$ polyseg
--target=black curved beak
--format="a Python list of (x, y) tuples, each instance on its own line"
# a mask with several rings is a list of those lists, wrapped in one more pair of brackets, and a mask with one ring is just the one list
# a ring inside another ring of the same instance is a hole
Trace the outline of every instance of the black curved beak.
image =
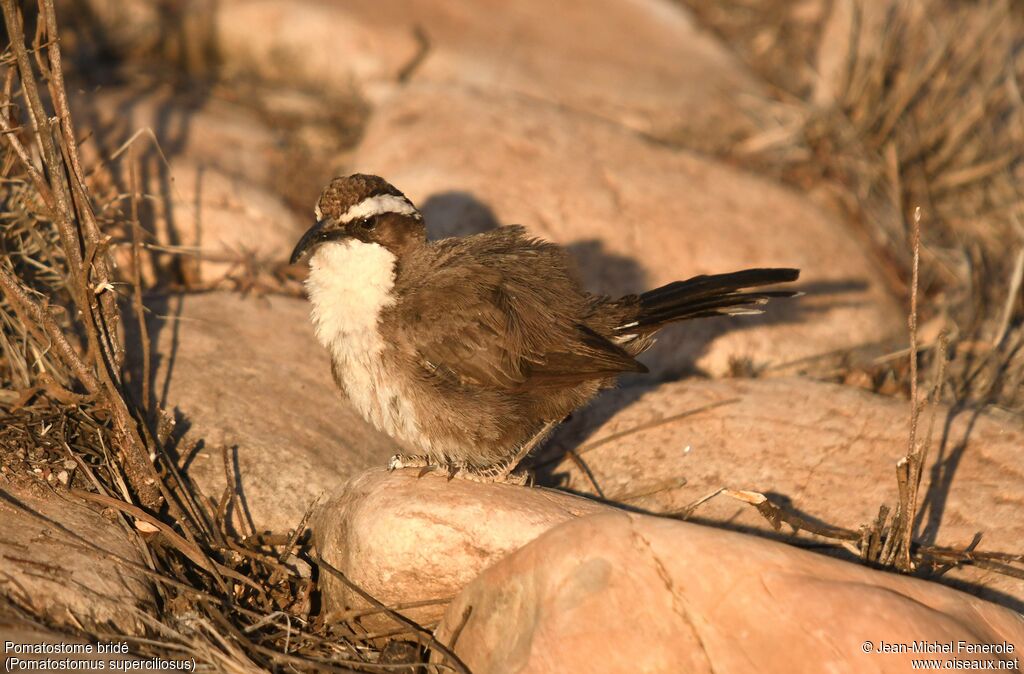
[(293, 251), (290, 258), (290, 264), (295, 264), (302, 259), (304, 255), (319, 244), (329, 239), (331, 234), (326, 228), (330, 224), (328, 220), (320, 220), (308, 230), (303, 235), (298, 242)]

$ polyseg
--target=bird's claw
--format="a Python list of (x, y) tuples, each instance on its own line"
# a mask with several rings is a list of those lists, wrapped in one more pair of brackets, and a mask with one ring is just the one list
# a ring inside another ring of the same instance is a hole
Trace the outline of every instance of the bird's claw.
[(483, 483), (500, 483), (524, 486), (531, 482), (530, 475), (525, 472), (513, 472), (507, 469), (496, 470), (476, 469), (464, 466), (449, 467), (449, 480), (455, 477), (472, 482)]
[(448, 481), (458, 478), (481, 483), (505, 483), (517, 485), (527, 484), (530, 480), (530, 476), (525, 473), (512, 473), (509, 465), (483, 469), (470, 467), (462, 463), (439, 464), (430, 462), (428, 458), (420, 456), (409, 456), (397, 454), (391, 457), (387, 466), (388, 472), (408, 468), (420, 468), (417, 478), (421, 478), (430, 473), (440, 469), (444, 470)]
[(419, 474), (419, 478), (439, 467), (435, 464), (431, 463), (427, 457), (419, 456), (411, 456), (396, 454), (389, 459), (386, 469), (390, 472), (401, 469), (408, 468), (422, 468)]

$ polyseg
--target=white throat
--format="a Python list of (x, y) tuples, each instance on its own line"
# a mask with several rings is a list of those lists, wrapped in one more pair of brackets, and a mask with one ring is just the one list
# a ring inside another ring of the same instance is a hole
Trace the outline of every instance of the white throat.
[(407, 402), (394, 371), (386, 365), (384, 354), (387, 344), (380, 332), (379, 322), (382, 311), (396, 302), (392, 291), (395, 279), (395, 255), (378, 244), (347, 240), (321, 245), (310, 259), (311, 270), (306, 285), (312, 306), (312, 317), (318, 339), (331, 353), (335, 373), (350, 402), (364, 418), (379, 429), (398, 439), (415, 441), (420, 436), (416, 414)]
[(312, 317), (318, 340), (336, 356), (339, 348), (345, 349), (341, 341), (354, 340), (362, 342), (378, 351), (384, 347), (377, 327), (382, 310), (396, 302), (393, 294), (395, 256), (381, 245), (350, 239), (321, 245), (310, 259), (310, 273), (305, 283), (312, 306)]

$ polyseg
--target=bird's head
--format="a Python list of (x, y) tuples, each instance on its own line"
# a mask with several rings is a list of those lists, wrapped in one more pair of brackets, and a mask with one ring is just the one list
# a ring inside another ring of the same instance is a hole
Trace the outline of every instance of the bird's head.
[(302, 236), (291, 255), (293, 265), (322, 244), (353, 239), (361, 242), (378, 244), (399, 257), (409, 248), (425, 241), (425, 229), (421, 213), (404, 194), (385, 180), (375, 175), (355, 174), (333, 179), (322, 192), (315, 207), (316, 223)]

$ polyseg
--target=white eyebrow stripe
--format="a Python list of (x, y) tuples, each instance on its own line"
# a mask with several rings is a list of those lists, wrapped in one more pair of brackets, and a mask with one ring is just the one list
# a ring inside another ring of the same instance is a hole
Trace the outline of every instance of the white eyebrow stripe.
[(395, 213), (403, 215), (412, 215), (419, 216), (418, 211), (405, 197), (385, 194), (367, 198), (353, 206), (340, 217), (338, 223), (345, 224), (363, 218), (386, 213)]

